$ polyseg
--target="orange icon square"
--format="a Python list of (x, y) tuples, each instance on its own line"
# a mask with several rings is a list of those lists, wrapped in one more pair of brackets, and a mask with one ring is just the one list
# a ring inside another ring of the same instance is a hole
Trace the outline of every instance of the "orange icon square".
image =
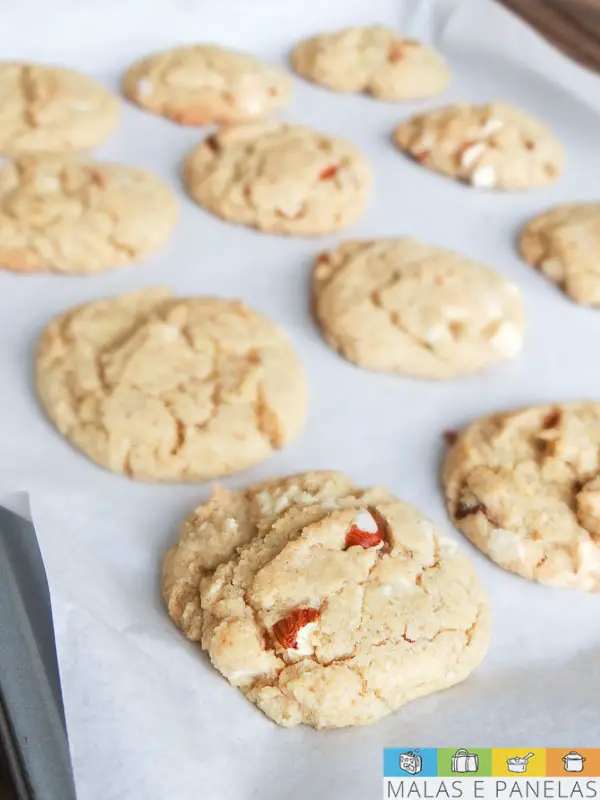
[(600, 748), (566, 748), (550, 748), (546, 750), (547, 762), (547, 775), (551, 777), (571, 777), (575, 778), (579, 776), (592, 777), (600, 777)]

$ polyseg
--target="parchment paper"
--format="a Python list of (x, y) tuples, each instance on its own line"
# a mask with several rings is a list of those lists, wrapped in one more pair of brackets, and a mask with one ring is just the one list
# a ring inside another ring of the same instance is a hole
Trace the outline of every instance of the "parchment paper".
[[(49, 318), (74, 304), (146, 285), (169, 282), (179, 293), (213, 293), (240, 297), (286, 326), (307, 368), (312, 394), (310, 418), (301, 438), (262, 466), (225, 482), (230, 485), (309, 468), (343, 468), (362, 484), (384, 483), (459, 539), (445, 515), (438, 479), (443, 429), (455, 428), (488, 411), (546, 400), (600, 396), (600, 312), (577, 307), (518, 258), (512, 242), (517, 228), (533, 214), (558, 202), (598, 198), (600, 80), (560, 56), (521, 23), (486, 0), (466, 2), (309, 0), (291, 4), (274, 0), (154, 0), (64, 0), (46, 3), (25, 0), (0, 7), (1, 57), (60, 62), (85, 69), (116, 88), (120, 74), (135, 57), (182, 41), (215, 40), (282, 62), (297, 39), (327, 28), (377, 21), (432, 40), (450, 60), (455, 78), (446, 96), (415, 104), (381, 103), (362, 97), (334, 94), (296, 79), (293, 105), (282, 116), (351, 138), (368, 154), (376, 170), (376, 191), (364, 218), (346, 235), (360, 237), (412, 234), (489, 263), (523, 287), (529, 320), (525, 350), (517, 361), (462, 380), (426, 383), (358, 370), (336, 356), (321, 340), (307, 309), (307, 280), (314, 251), (335, 244), (341, 237), (306, 240), (269, 236), (226, 224), (198, 209), (181, 192), (182, 220), (167, 249), (143, 265), (91, 278), (0, 275), (0, 490), (28, 490), (51, 586), (68, 724), (80, 800), (258, 800), (380, 797), (383, 746), (599, 746), (600, 631), (598, 597), (534, 585), (498, 569), (464, 541), (491, 595), (494, 608), (493, 644), (484, 664), (461, 686), (410, 704), (374, 726), (333, 732), (280, 729), (252, 707), (211, 668), (203, 654), (174, 631), (161, 606), (158, 582), (160, 560), (183, 516), (207, 495), (208, 487), (143, 485), (100, 470), (61, 439), (37, 407), (32, 387), (32, 355), (36, 338)], [(430, 173), (402, 157), (388, 141), (393, 125), (416, 110), (459, 99), (506, 99), (529, 109), (551, 125), (567, 146), (567, 169), (555, 187), (518, 194), (480, 193)], [(177, 188), (179, 161), (202, 136), (125, 105), (122, 125), (97, 155), (152, 168)]]

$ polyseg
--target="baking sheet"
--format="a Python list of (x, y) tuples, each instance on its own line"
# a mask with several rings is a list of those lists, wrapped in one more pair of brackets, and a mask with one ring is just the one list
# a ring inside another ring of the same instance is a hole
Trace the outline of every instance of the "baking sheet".
[[(79, 800), (223, 800), (380, 797), (383, 746), (600, 746), (597, 691), (600, 666), (599, 598), (535, 585), (495, 568), (464, 540), (493, 599), (493, 641), (488, 657), (471, 678), (454, 689), (414, 702), (373, 726), (320, 733), (304, 728), (281, 730), (251, 706), (212, 669), (202, 653), (175, 632), (162, 609), (158, 581), (160, 560), (183, 516), (208, 495), (203, 486), (150, 486), (102, 471), (63, 442), (38, 409), (32, 389), (32, 357), (35, 341), (47, 320), (73, 304), (157, 283), (169, 283), (180, 293), (211, 293), (241, 297), (285, 326), (306, 366), (311, 386), (311, 413), (302, 437), (264, 465), (223, 482), (230, 486), (308, 468), (343, 468), (360, 484), (384, 483), (459, 539), (447, 520), (438, 483), (443, 431), (499, 408), (556, 399), (600, 396), (600, 312), (576, 307), (517, 257), (512, 241), (520, 224), (536, 212), (561, 201), (598, 199), (600, 80), (560, 56), (520, 22), (487, 1), (304, 0), (297, 4), (276, 1), (106, 0), (101, 4), (89, 0), (23, 1), (0, 8), (1, 57), (61, 62), (85, 69), (116, 88), (123, 69), (137, 56), (179, 42), (211, 39), (282, 62), (296, 40), (324, 29), (377, 21), (433, 41), (451, 60), (455, 80), (444, 97), (411, 104), (380, 103), (367, 98), (334, 94), (296, 79), (293, 105), (281, 116), (353, 139), (375, 166), (375, 194), (363, 219), (344, 235), (301, 240), (259, 234), (209, 216), (181, 195), (182, 220), (168, 247), (143, 265), (90, 278), (0, 275), (0, 490), (28, 490), (51, 587), (67, 717)], [(337, 357), (320, 338), (308, 312), (307, 283), (313, 253), (344, 238), (408, 234), (455, 249), (492, 265), (523, 288), (529, 321), (525, 349), (518, 360), (477, 375), (445, 383), (427, 383), (361, 371)], [(404, 159), (388, 142), (393, 125), (415, 111), (460, 99), (505, 99), (529, 109), (551, 124), (567, 147), (567, 170), (555, 187), (518, 194), (481, 193), (437, 176)], [(178, 164), (201, 136), (125, 105), (121, 127), (96, 155), (152, 168), (178, 189)]]

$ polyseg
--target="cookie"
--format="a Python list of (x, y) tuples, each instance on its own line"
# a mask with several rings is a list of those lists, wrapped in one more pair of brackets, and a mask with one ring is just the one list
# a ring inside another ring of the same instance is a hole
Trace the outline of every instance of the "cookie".
[(382, 100), (413, 100), (437, 94), (447, 89), (450, 77), (449, 71), (441, 57), (434, 51), (415, 40), (402, 38), (393, 30), (378, 26), (351, 28), (310, 38), (299, 43), (291, 54), (291, 63), (296, 72), (308, 80), (340, 92), (367, 93)]
[(63, 156), (32, 156), (22, 157), (0, 168), (0, 267), (18, 272), (54, 272), (64, 274), (90, 274), (125, 265), (141, 260), (163, 245), (173, 230), (178, 217), (178, 202), (172, 190), (153, 174), (135, 167), (91, 161), (79, 161)]
[(119, 102), (107, 89), (89, 77), (71, 69), (23, 63), (0, 63), (0, 153), (9, 154), (40, 152), (68, 152), (94, 147), (104, 140), (117, 126), (120, 111)]
[(537, 268), (574, 300), (583, 305), (600, 306), (600, 203), (591, 202), (565, 205), (554, 208), (531, 220), (522, 230), (519, 240), (519, 250), (525, 261)]
[(525, 189), (538, 187), (554, 183), (562, 172), (564, 159), (562, 144), (548, 128), (526, 112), (505, 103), (496, 102), (480, 106), (465, 103), (448, 106), (414, 116), (399, 125), (394, 132), (394, 141), (399, 148), (424, 166), (478, 188), (489, 189)]
[(423, 379), (448, 379), (489, 366), (517, 355), (523, 345), (524, 311), (519, 288), (493, 270), (442, 248), (425, 244), (410, 238), (346, 241), (332, 251), (323, 252), (317, 257), (312, 277), (312, 292), (314, 313), (329, 344), (344, 357), (361, 366), (377, 370), (402, 373)]
[(276, 723), (288, 727), (303, 723), (320, 729), (369, 724), (409, 701), (464, 680), (483, 658), (489, 641), (490, 619), (488, 601), (471, 565), (453, 541), (440, 538), (433, 523), (383, 489), (360, 490), (340, 473), (307, 473), (233, 492), (220, 489), (184, 523), (179, 544), (167, 555), (162, 583), (170, 614), (189, 637), (201, 641), (215, 667)]
[(487, 416), (474, 422), (462, 432), (447, 454), (443, 475), (448, 510), (456, 526), (486, 555), (504, 569), (551, 586), (572, 587), (590, 591), (600, 591), (600, 403), (582, 401), (537, 406)]
[(206, 44), (180, 47), (149, 56), (134, 64), (124, 76), (123, 89), (126, 96), (140, 107), (184, 125), (204, 125), (214, 123), (230, 123), (262, 117), (290, 103), (291, 82), (286, 73), (249, 55), (213, 45)]
[(350, 226), (362, 214), (371, 188), (372, 178), (370, 166), (355, 146), (343, 139), (330, 137), (303, 126), (254, 123), (226, 128), (207, 138), (187, 158), (184, 168), (184, 182), (192, 198), (203, 207), (225, 220), (256, 227), (261, 230), (292, 235), (320, 235)]
[(83, 305), (59, 316), (45, 329), (38, 346), (36, 361), (37, 394), (51, 421), (66, 438), (98, 464), (136, 479), (174, 481), (200, 481), (242, 470), (262, 461), (298, 435), (307, 414), (307, 389), (303, 370), (284, 332), (265, 316), (253, 311), (240, 302), (212, 297), (174, 298), (168, 289), (153, 288)]

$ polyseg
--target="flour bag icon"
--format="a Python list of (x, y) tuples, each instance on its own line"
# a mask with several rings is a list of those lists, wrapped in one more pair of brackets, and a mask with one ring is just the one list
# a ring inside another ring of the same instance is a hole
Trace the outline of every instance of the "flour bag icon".
[(479, 765), (479, 756), (474, 753), (470, 753), (467, 749), (461, 748), (456, 751), (452, 757), (451, 769), (453, 773), (470, 773), (477, 772)]

